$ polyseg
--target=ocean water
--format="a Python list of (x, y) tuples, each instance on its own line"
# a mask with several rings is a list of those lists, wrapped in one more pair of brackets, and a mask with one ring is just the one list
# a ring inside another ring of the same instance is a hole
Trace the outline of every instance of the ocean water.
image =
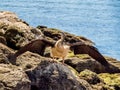
[(97, 45), (95, 45), (98, 49), (103, 55), (110, 56), (119, 60), (120, 60), (120, 0), (1, 0), (0, 3), (0, 11), (1, 11), (5, 10), (14, 12), (22, 19), (26, 21), (32, 26), (36, 27), (38, 25), (45, 25), (49, 27), (57, 28), (62, 30), (65, 31), (72, 33), (76, 35), (83, 36), (92, 40)]

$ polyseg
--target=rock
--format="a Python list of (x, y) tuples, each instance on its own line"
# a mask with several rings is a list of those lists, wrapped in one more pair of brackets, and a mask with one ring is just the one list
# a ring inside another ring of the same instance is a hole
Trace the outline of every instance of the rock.
[(15, 13), (7, 11), (0, 11), (0, 29), (1, 27), (4, 31), (5, 30), (9, 27), (7, 26), (18, 23), (22, 23), (21, 22), (27, 25), (28, 27), (28, 24), (24, 21), (18, 18), (18, 17)]
[(47, 26), (40, 25), (38, 26), (36, 27), (40, 29), (43, 28), (47, 28)]
[(37, 26), (37, 28), (38, 28), (42, 31), (44, 35), (55, 40), (58, 40), (60, 37), (60, 32), (64, 32), (66, 36), (65, 41), (68, 42), (72, 43), (80, 41), (83, 42), (90, 44), (94, 44), (92, 41), (84, 37), (80, 36), (76, 36), (72, 34), (68, 33), (58, 29), (52, 28), (42, 28), (41, 26)]
[[(5, 33), (5, 37), (7, 41), (9, 47), (13, 48), (14, 49), (18, 49), (23, 46), (29, 42), (30, 39), (31, 41), (33, 37), (34, 36), (29, 33), (31, 32), (27, 30), (27, 31), (24, 29), (22, 29), (17, 26), (13, 26), (9, 27)], [(30, 37), (30, 35), (31, 35), (31, 36)], [(29, 38), (28, 39), (28, 37), (29, 37)]]
[[(33, 28), (29, 26), (25, 26), (24, 23), (18, 23), (20, 24), (15, 24), (8, 27), (6, 32), (5, 33), (5, 37), (7, 41), (9, 47), (13, 48), (14, 49), (18, 49), (25, 45), (31, 41), (40, 37), (41, 33), (38, 29)], [(37, 35), (33, 32), (36, 32), (37, 31)]]
[(5, 45), (1, 43), (0, 44), (0, 53), (5, 54), (3, 55), (7, 55), (14, 52), (14, 50)]
[(39, 55), (35, 53), (29, 52), (30, 51), (26, 52), (19, 56), (18, 57), (16, 61), (16, 62), (19, 66), (25, 70), (28, 70), (31, 69), (29, 70), (33, 69), (38, 66), (41, 61), (43, 60), (47, 60), (52, 61), (50, 58), (46, 58)]
[(93, 89), (98, 90), (119, 90), (120, 88), (120, 73), (115, 74), (111, 74), (105, 73), (97, 74), (89, 70), (85, 70), (81, 72), (80, 72), (79, 76), (80, 78), (85, 80), (91, 85)]
[(118, 61), (115, 59), (109, 57), (105, 57), (106, 59), (109, 63), (109, 68), (108, 66), (106, 70), (105, 68), (107, 67), (105, 67), (101, 64), (89, 56), (90, 55), (85, 54), (73, 55), (74, 54), (70, 52), (68, 56), (68, 59), (65, 60), (65, 63), (71, 66), (77, 70), (79, 72), (84, 71), (82, 70), (88, 69), (94, 72), (99, 73), (105, 73), (109, 72), (114, 73), (120, 73), (120, 61)]
[[(84, 80), (83, 79), (79, 79), (76, 75), (77, 72), (74, 69), (56, 62), (57, 63), (53, 62), (52, 63), (52, 59), (45, 57), (43, 57), (37, 54), (29, 52), (25, 52), (25, 53), (21, 55), (17, 58), (16, 62), (19, 66), (20, 67), (24, 70), (25, 70), (28, 75), (30, 80), (31, 80), (32, 83), (31, 90), (61, 90), (61, 86), (62, 84), (63, 88), (62, 90), (77, 90), (81, 89), (86, 90), (86, 89), (88, 90), (92, 90), (90, 85)], [(69, 85), (72, 85), (70, 88)]]
[(1, 26), (0, 32), (0, 36), (4, 36), (5, 32)]
[[(48, 28), (45, 26), (40, 26), (36, 28), (34, 28), (30, 26), (24, 21), (18, 18), (16, 14), (11, 12), (5, 11), (0, 11), (0, 90), (119, 90), (120, 88), (119, 82), (120, 75), (118, 74), (102, 74), (103, 73), (103, 72), (107, 72), (105, 69), (105, 67), (87, 55), (71, 55), (71, 53), (69, 53), (68, 57), (65, 61), (66, 64), (64, 65), (59, 62), (53, 62), (51, 58), (49, 56), (49, 50), (45, 50), (45, 56), (41, 56), (37, 54), (30, 52), (26, 52), (16, 58), (15, 62), (13, 59), (9, 60), (8, 56), (10, 56), (16, 52), (14, 50), (21, 48), (23, 46), (33, 40), (41, 38), (44, 33), (46, 39), (55, 41), (59, 39), (61, 30), (56, 29), (52, 28)], [(65, 32), (66, 37), (64, 41), (72, 43), (80, 41), (89, 44), (94, 44), (91, 40), (84, 38), (86, 37), (76, 36)], [(105, 57), (108, 61), (110, 64), (109, 69), (113, 71), (114, 72), (120, 73), (120, 62), (112, 58), (106, 57)], [(11, 64), (10, 62), (15, 63), (16, 63), (17, 66)], [(95, 73), (101, 73), (101, 74), (97, 74)], [(84, 70), (87, 69), (89, 70)]]
[(109, 90), (120, 90), (120, 73), (114, 74), (102, 73), (98, 75), (100, 79), (104, 81), (104, 82), (107, 86), (105, 87)]
[(98, 76), (97, 74), (87, 69), (83, 70), (85, 71), (80, 72), (79, 76), (80, 78), (85, 80), (91, 85), (94, 90), (105, 90), (104, 86), (105, 86), (103, 82)]
[(94, 85), (95, 84), (102, 82), (102, 81), (97, 75), (97, 74), (89, 70), (85, 69), (84, 71), (80, 72), (79, 76), (81, 76), (79, 77), (85, 80), (89, 83)]
[[(111, 57), (105, 56), (107, 57), (105, 57), (107, 61), (111, 64), (111, 68), (116, 69), (120, 69), (120, 61), (115, 59)], [(120, 73), (120, 72), (119, 71), (119, 73)]]
[[(93, 59), (88, 56), (87, 58), (83, 58), (73, 57), (65, 60), (65, 63), (71, 66), (79, 72), (80, 72), (86, 69), (90, 70), (97, 73), (105, 72), (105, 70), (104, 65), (103, 67), (100, 63)], [(83, 56), (82, 55), (82, 57), (83, 57)]]
[(0, 90), (30, 90), (30, 82), (27, 76), (23, 70), (22, 69), (12, 65), (6, 65), (8, 64), (4, 65), (6, 64), (0, 64)]
[[(4, 36), (6, 38), (7, 44), (8, 46), (14, 49), (18, 49), (25, 45), (26, 44), (30, 41), (40, 37), (41, 33), (41, 31), (28, 25), (26, 22), (18, 18), (16, 14), (11, 12), (5, 11), (1, 11), (0, 14), (0, 35)], [(37, 35), (32, 31), (36, 31), (40, 33), (37, 33)]]
[(1, 43), (0, 44), (0, 63), (9, 63), (8, 58), (7, 56), (12, 53), (14, 53), (14, 51), (5, 45)]
[(0, 36), (0, 43), (7, 45), (6, 38), (2, 36)]
[[(28, 75), (31, 81), (32, 85), (31, 87), (33, 88), (30, 90), (92, 90), (92, 89), (89, 84), (85, 81), (81, 79), (81, 80), (71, 72), (71, 71), (67, 66), (56, 62), (55, 64), (55, 62), (51, 62), (47, 60), (43, 60), (45, 61), (41, 61), (41, 63), (33, 70), (29, 70), (25, 72), (28, 74)], [(88, 84), (85, 84), (86, 83)]]
[(119, 84), (120, 80), (119, 78), (120, 74), (111, 74), (105, 73), (97, 74), (89, 70), (83, 70), (85, 71), (80, 72), (79, 77), (85, 80), (91, 85), (94, 90), (119, 90), (120, 88), (120, 82)]

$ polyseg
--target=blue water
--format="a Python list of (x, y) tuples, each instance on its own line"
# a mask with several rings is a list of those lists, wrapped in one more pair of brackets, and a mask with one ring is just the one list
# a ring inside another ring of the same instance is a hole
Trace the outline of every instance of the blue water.
[(38, 25), (45, 25), (49, 27), (59, 28), (60, 29), (80, 36), (84, 36), (90, 39), (96, 43), (96, 46), (103, 55), (111, 56), (119, 60), (120, 60), (120, 14), (120, 0), (1, 0), (0, 3), (0, 10), (8, 10), (14, 12), (22, 19), (26, 21), (32, 26), (36, 27)]

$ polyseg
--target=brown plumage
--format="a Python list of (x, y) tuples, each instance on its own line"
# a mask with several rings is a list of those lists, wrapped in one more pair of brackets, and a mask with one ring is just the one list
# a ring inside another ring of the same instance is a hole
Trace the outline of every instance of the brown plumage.
[(100, 63), (105, 66), (109, 64), (108, 63), (101, 53), (97, 50), (98, 49), (93, 46), (85, 44), (80, 44), (82, 45), (77, 45), (71, 46), (71, 48), (74, 52), (74, 54), (87, 54), (93, 58)]
[(23, 47), (14, 54), (14, 58), (18, 57), (18, 56), (27, 51), (28, 51), (40, 54), (40, 55), (44, 55), (44, 50), (45, 52), (46, 47), (51, 46), (51, 57), (56, 58), (61, 58), (63, 59), (63, 63), (64, 63), (64, 59), (67, 55), (70, 49), (71, 50), (75, 53), (73, 54), (87, 54), (91, 56), (93, 58), (100, 63), (105, 66), (109, 64), (108, 63), (104, 57), (102, 55), (94, 46), (88, 45), (82, 42), (79, 42), (71, 44), (66, 44), (64, 43), (65, 35), (64, 33), (61, 33), (61, 39), (60, 39), (56, 42), (54, 42), (47, 40), (44, 38), (38, 39), (31, 42)]
[(38, 39), (33, 41), (32, 41), (23, 47), (18, 50), (14, 55), (16, 57), (17, 57), (27, 51), (34, 52), (32, 53), (37, 53), (43, 56), (44, 52), (46, 47), (50, 46), (53, 47), (55, 43), (56, 42), (50, 42), (49, 40), (43, 39)]

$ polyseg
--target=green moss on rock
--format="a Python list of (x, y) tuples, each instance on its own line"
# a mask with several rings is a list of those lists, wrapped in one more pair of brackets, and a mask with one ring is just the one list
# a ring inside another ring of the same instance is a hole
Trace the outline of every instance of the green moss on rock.
[(99, 76), (104, 82), (105, 83), (110, 86), (113, 86), (115, 88), (119, 88), (119, 90), (120, 90), (120, 74), (114, 74), (102, 73), (104, 74), (99, 74)]
[(68, 57), (73, 58), (71, 57), (76, 57), (82, 59), (87, 59), (92, 58), (87, 54), (80, 54), (74, 55), (74, 54), (71, 50), (68, 55)]
[(87, 81), (88, 81), (88, 83), (92, 84), (96, 84), (101, 82), (101, 80), (96, 73), (95, 73), (91, 71), (86, 69), (87, 70), (85, 70), (79, 73), (81, 74), (79, 74), (80, 78), (81, 78)]

